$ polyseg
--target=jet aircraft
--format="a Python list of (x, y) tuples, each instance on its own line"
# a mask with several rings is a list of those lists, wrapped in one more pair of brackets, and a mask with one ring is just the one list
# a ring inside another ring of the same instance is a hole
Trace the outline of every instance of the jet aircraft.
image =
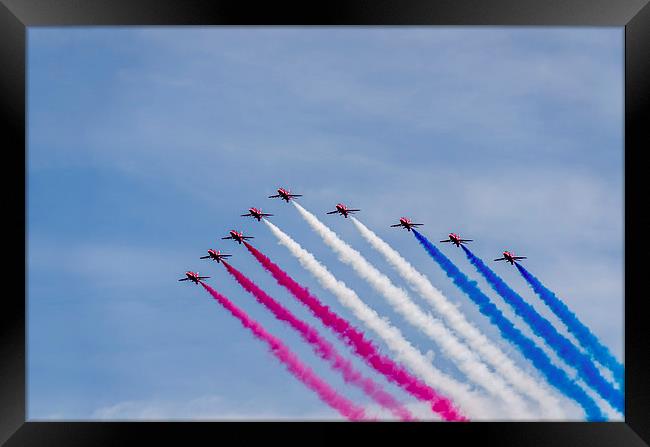
[(472, 241), (473, 240), (468, 239), (464, 239), (460, 238), (460, 236), (454, 233), (451, 233), (447, 236), (450, 238), (446, 240), (442, 240), (439, 242), (450, 242), (454, 244), (458, 247), (460, 247), (460, 244), (464, 244), (464, 243)]
[(334, 214), (338, 213), (342, 215), (346, 218), (350, 215), (355, 213), (361, 210), (357, 209), (351, 209), (349, 208), (345, 205), (341, 203), (338, 203), (335, 210), (330, 212), (325, 213), (328, 214)]
[(259, 221), (264, 217), (273, 216), (272, 214), (264, 213), (263, 213), (261, 209), (258, 209), (253, 207), (248, 210), (248, 214), (242, 214), (241, 217), (252, 217), (258, 220)]
[(223, 239), (230, 239), (235, 240), (240, 244), (245, 240), (254, 238), (255, 237), (248, 236), (244, 236), (242, 232), (238, 232), (234, 230), (229, 231), (230, 235), (231, 236), (225, 237), (220, 238)]
[(526, 259), (526, 257), (522, 256), (516, 256), (512, 253), (508, 251), (504, 251), (503, 253), (503, 257), (501, 258), (494, 259), (494, 261), (500, 261), (504, 260), (514, 265), (514, 262), (521, 259)]
[(218, 263), (222, 261), (223, 259), (224, 258), (232, 256), (231, 254), (223, 254), (219, 251), (216, 251), (212, 249), (208, 249), (208, 254), (209, 255), (200, 257), (200, 259), (211, 259), (217, 261)]
[(194, 272), (190, 271), (185, 272), (186, 277), (178, 280), (179, 281), (186, 281), (190, 280), (196, 284), (198, 284), (201, 280), (211, 278), (208, 276), (200, 276), (199, 273)]
[(290, 191), (283, 188), (278, 188), (277, 191), (278, 195), (267, 196), (270, 198), (280, 198), (288, 203), (291, 199), (296, 197), (300, 197), (303, 195), (297, 194), (291, 194)]
[(412, 223), (411, 220), (405, 217), (401, 217), (398, 224), (390, 225), (392, 227), (402, 227), (406, 229), (410, 232), (413, 227), (417, 226), (421, 226), (424, 224), (418, 223)]

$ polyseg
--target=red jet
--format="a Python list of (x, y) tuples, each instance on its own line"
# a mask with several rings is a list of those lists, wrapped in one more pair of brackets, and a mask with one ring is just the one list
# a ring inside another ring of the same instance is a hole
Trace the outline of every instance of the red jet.
[(340, 203), (336, 205), (336, 209), (333, 211), (325, 213), (328, 214), (334, 214), (338, 213), (342, 215), (347, 219), (348, 215), (360, 211), (359, 209), (351, 209), (347, 208), (347, 206), (341, 203)]
[(208, 249), (208, 256), (203, 256), (199, 258), (202, 259), (211, 259), (216, 261), (219, 263), (224, 258), (232, 256), (233, 255), (227, 254), (223, 254), (219, 251), (216, 251), (212, 249)]
[(229, 232), (231, 236), (221, 238), (224, 239), (231, 239), (235, 240), (240, 244), (245, 240), (254, 238), (255, 237), (248, 236), (244, 236), (243, 233), (235, 231), (236, 230), (232, 230)]
[(472, 241), (473, 240), (459, 238), (461, 237), (455, 233), (451, 233), (448, 235), (449, 239), (440, 241), (441, 242), (450, 242), (454, 244), (458, 247), (460, 247), (460, 244), (464, 244), (464, 243)]
[(254, 218), (258, 220), (259, 221), (264, 217), (273, 216), (272, 214), (264, 213), (263, 213), (261, 209), (258, 209), (253, 207), (248, 210), (250, 212), (247, 214), (240, 215), (243, 217), (247, 217), (249, 216)]
[(503, 253), (503, 257), (501, 258), (494, 259), (494, 261), (500, 261), (504, 260), (512, 264), (513, 265), (516, 260), (525, 259), (526, 259), (526, 257), (520, 256), (516, 256), (508, 251), (504, 251)]
[(201, 276), (197, 273), (190, 271), (185, 272), (186, 277), (178, 280), (179, 281), (185, 281), (189, 280), (195, 283), (196, 284), (198, 284), (201, 280), (211, 278), (208, 276)]
[(284, 200), (288, 203), (291, 199), (297, 197), (301, 197), (302, 195), (295, 194), (291, 194), (289, 190), (285, 190), (284, 188), (281, 188), (277, 189), (278, 194), (277, 195), (267, 196), (270, 198), (280, 198)]
[(412, 223), (411, 220), (405, 217), (401, 217), (398, 224), (392, 225), (390, 226), (393, 227), (403, 227), (409, 231), (410, 232), (413, 227), (417, 226), (421, 226), (424, 224), (418, 223)]

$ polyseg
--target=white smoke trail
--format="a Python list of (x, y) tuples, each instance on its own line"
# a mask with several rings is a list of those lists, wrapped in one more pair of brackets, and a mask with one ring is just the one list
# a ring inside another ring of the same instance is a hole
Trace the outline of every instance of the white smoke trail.
[(463, 314), (421, 273), (417, 270), (395, 250), (353, 216), (352, 220), (357, 229), (370, 245), (385, 257), (388, 263), (405, 279), (412, 289), (425, 299), (466, 342), (476, 352), (491, 365), (513, 386), (518, 390), (536, 401), (539, 405), (543, 417), (558, 420), (563, 419), (565, 415), (560, 402), (549, 388), (526, 373), (516, 366), (512, 360), (496, 346), (477, 328), (467, 320)]
[(336, 252), (342, 262), (352, 267), (357, 274), (366, 281), (380, 294), (386, 299), (396, 312), (400, 313), (408, 322), (420, 330), (440, 346), (443, 351), (470, 380), (481, 386), (488, 392), (505, 403), (507, 411), (513, 416), (518, 416), (532, 419), (533, 415), (529, 411), (523, 399), (505, 382), (501, 376), (494, 373), (463, 343), (438, 319), (422, 311), (420, 307), (413, 302), (405, 290), (394, 285), (389, 278), (374, 267), (358, 252), (338, 237), (334, 232), (321, 222), (311, 213), (296, 203), (293, 203), (307, 222), (321, 237), (326, 244)]
[(334, 294), (340, 303), (352, 311), (355, 316), (380, 337), (395, 354), (398, 361), (403, 363), (428, 384), (453, 398), (464, 413), (474, 420), (495, 420), (494, 406), (487, 402), (484, 397), (435, 368), (420, 351), (415, 348), (387, 318), (383, 318), (361, 300), (356, 293), (343, 282), (334, 277), (325, 266), (320, 263), (315, 257), (277, 227), (268, 221), (264, 221), (282, 245), (284, 245), (306, 270), (310, 272), (322, 286)]

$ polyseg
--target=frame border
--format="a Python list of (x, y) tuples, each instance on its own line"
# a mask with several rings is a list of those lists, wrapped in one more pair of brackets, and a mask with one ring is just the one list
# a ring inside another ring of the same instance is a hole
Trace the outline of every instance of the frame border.
[[(2, 179), (11, 222), (17, 227), (22, 223), (25, 239), (9, 238), (11, 243), (23, 247), (11, 247), (11, 253), (22, 253), (23, 264), (13, 263), (7, 270), (8, 278), (24, 278), (22, 294), (5, 294), (0, 316), (0, 441), (8, 446), (38, 445), (139, 444), (160, 437), (168, 441), (183, 441), (198, 436), (232, 435), (249, 441), (252, 433), (262, 436), (308, 433), (311, 439), (338, 441), (341, 435), (372, 436), (403, 441), (405, 435), (434, 436), (437, 441), (480, 441), (502, 445), (551, 446), (647, 446), (650, 441), (650, 349), (649, 330), (644, 318), (643, 303), (647, 294), (641, 293), (643, 260), (635, 254), (646, 252), (650, 244), (642, 238), (634, 241), (634, 252), (627, 236), (625, 243), (625, 422), (594, 423), (560, 422), (479, 422), (468, 424), (382, 424), (229, 422), (30, 422), (26, 420), (26, 294), (27, 276), (26, 253), (27, 236), (26, 219), (26, 41), (27, 27), (42, 26), (177, 25), (420, 25), (625, 26), (625, 235), (642, 234), (650, 225), (637, 203), (648, 203), (641, 187), (644, 165), (641, 153), (650, 143), (645, 118), (650, 108), (650, 0), (492, 0), (488, 3), (474, 0), (439, 0), (434, 3), (423, 0), (377, 0), (373, 2), (336, 0), (315, 4), (263, 3), (252, 5), (234, 1), (112, 0), (0, 0), (0, 118), (3, 146), (14, 150), (4, 152), (16, 169)], [(11, 194), (22, 187), (25, 194)]]

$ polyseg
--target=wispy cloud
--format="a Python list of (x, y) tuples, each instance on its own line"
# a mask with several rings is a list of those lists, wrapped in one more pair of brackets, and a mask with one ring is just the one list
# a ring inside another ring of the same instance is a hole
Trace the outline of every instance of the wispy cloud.
[(316, 411), (308, 413), (299, 413), (292, 409), (289, 403), (283, 408), (273, 408), (269, 406), (265, 407), (258, 402), (242, 402), (233, 407), (233, 402), (218, 396), (204, 396), (185, 401), (177, 401), (165, 399), (156, 399), (137, 401), (124, 401), (96, 409), (88, 419), (95, 420), (187, 420), (237, 421), (258, 420), (264, 421), (287, 420), (343, 420), (338, 414), (326, 408), (321, 411)]

